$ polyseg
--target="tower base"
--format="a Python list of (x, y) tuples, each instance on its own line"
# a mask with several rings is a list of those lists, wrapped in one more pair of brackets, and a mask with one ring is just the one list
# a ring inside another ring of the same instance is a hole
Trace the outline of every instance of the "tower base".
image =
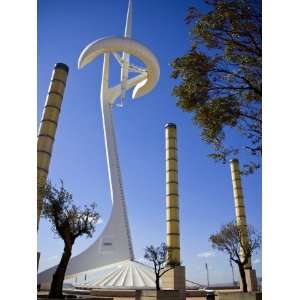
[(185, 292), (185, 267), (183, 266), (177, 266), (172, 269), (166, 272), (161, 278), (161, 286), (163, 290), (171, 290), (177, 293), (173, 295), (175, 296), (171, 299), (181, 300), (185, 300), (186, 299)]

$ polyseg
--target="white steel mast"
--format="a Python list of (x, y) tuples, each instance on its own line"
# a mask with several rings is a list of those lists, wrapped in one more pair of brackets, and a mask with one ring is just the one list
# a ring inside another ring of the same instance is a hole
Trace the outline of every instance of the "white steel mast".
[[(132, 21), (132, 1), (129, 0), (124, 37), (115, 37), (103, 38), (95, 41), (88, 45), (82, 52), (79, 58), (78, 65), (79, 69), (82, 68), (100, 55), (104, 55), (102, 71), (102, 76), (100, 94), (101, 111), (103, 124), (105, 145), (112, 204), (112, 210), (110, 218), (99, 238), (87, 249), (70, 260), (66, 273), (67, 278), (72, 277), (79, 273), (115, 263), (128, 260), (134, 260), (134, 256), (129, 225), (122, 181), (112, 114), (112, 108), (117, 98), (124, 99), (127, 90), (133, 88), (132, 98), (135, 99), (144, 95), (151, 91), (155, 86), (159, 78), (160, 70), (158, 62), (156, 58), (149, 49), (138, 42), (131, 39)], [(109, 68), (111, 53), (121, 66), (121, 79), (120, 83), (113, 87), (109, 87)], [(50, 281), (56, 266), (38, 274), (38, 283)], [(145, 68), (138, 67), (129, 63), (129, 59), (130, 55), (134, 55), (144, 63)], [(128, 72), (139, 73), (128, 80)], [(122, 56), (118, 53), (121, 52)]]

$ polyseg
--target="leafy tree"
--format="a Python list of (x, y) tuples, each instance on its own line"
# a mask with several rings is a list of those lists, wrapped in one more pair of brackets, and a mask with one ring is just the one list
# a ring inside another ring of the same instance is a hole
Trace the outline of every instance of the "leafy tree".
[(247, 285), (245, 273), (245, 267), (248, 263), (252, 255), (256, 250), (260, 248), (261, 244), (261, 236), (251, 227), (246, 228), (241, 226), (236, 225), (233, 221), (221, 227), (223, 228), (216, 234), (210, 236), (209, 240), (211, 241), (213, 248), (226, 252), (229, 256), (231, 261), (235, 262), (238, 266), (244, 292), (247, 292)]
[[(201, 128), (201, 134), (203, 141), (213, 146), (214, 151), (209, 156), (224, 163), (241, 152), (248, 153), (250, 158), (244, 166), (243, 173), (250, 173), (258, 168), (262, 150), (261, 138), (262, 134), (261, 101), (262, 97), (261, 68), (262, 53), (261, 44), (261, 0), (204, 0), (209, 10), (191, 7), (186, 18), (187, 24), (192, 24), (191, 37), (192, 45), (190, 50), (182, 56), (175, 59), (171, 64), (172, 70), (171, 77), (178, 80), (179, 84), (173, 88), (173, 94), (177, 99), (177, 104), (183, 111), (193, 113), (193, 122)], [(232, 135), (233, 131), (242, 136), (242, 145), (228, 145), (224, 135)]]
[(72, 252), (72, 248), (75, 241), (79, 236), (87, 235), (87, 237), (91, 237), (95, 230), (95, 226), (99, 218), (99, 214), (95, 210), (96, 205), (91, 203), (90, 207), (86, 206), (82, 209), (73, 204), (73, 196), (64, 188), (62, 180), (61, 183), (60, 188), (57, 188), (50, 183), (48, 183), (42, 188), (42, 192), (44, 204), (42, 214), (43, 217), (49, 220), (52, 226), (51, 228), (54, 233), (64, 240), (64, 250), (63, 254), (52, 279), (51, 286), (48, 298), (64, 298), (62, 291), (65, 274)]
[(175, 264), (171, 262), (168, 263), (168, 267), (166, 270), (167, 264), (166, 265), (167, 255), (167, 251), (168, 249), (165, 243), (160, 243), (162, 244), (158, 247), (153, 246), (153, 245), (145, 247), (145, 251), (144, 258), (152, 262), (154, 266), (155, 278), (156, 290), (160, 290), (160, 279), (165, 273), (174, 268)]

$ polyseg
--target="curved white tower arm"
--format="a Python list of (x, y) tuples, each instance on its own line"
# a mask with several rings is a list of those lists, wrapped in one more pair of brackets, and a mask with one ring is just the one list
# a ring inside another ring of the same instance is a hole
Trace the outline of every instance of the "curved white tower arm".
[(123, 51), (135, 56), (141, 60), (145, 64), (145, 68), (147, 73), (147, 78), (142, 81), (134, 87), (132, 98), (134, 99), (144, 95), (151, 91), (155, 86), (158, 81), (160, 73), (159, 63), (156, 58), (151, 52), (150, 50), (138, 42), (132, 39), (124, 38), (110, 37), (112, 38), (105, 38), (97, 40), (88, 45), (82, 52), (79, 58), (78, 64), (78, 68), (81, 69), (100, 55), (105, 53), (112, 52), (121, 52)]

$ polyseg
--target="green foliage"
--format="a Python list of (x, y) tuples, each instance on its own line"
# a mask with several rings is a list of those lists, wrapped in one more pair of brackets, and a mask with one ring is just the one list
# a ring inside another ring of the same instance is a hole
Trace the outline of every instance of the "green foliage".
[[(213, 146), (215, 152), (210, 155), (214, 159), (225, 162), (243, 150), (250, 154), (256, 160), (260, 158), (262, 150), (261, 141), (262, 126), (261, 115), (261, 99), (262, 95), (261, 78), (261, 1), (231, 0), (210, 0), (204, 2), (211, 7), (209, 13), (204, 13), (195, 8), (190, 8), (186, 21), (193, 24), (192, 33), (192, 45), (190, 50), (184, 55), (175, 59), (172, 63), (172, 77), (179, 80), (179, 84), (174, 87), (173, 94), (177, 99), (177, 104), (183, 111), (193, 113), (194, 123), (200, 127), (202, 139), (207, 143)], [(229, 146), (225, 143), (225, 132), (230, 133), (233, 129), (243, 136), (245, 143), (241, 147), (237, 145)], [(254, 171), (258, 166), (257, 162), (250, 161), (244, 168), (244, 174)]]
[(76, 238), (82, 235), (86, 235), (88, 237), (92, 237), (92, 235), (95, 230), (95, 226), (100, 216), (95, 210), (96, 205), (94, 203), (89, 206), (86, 206), (82, 209), (73, 204), (73, 195), (65, 189), (62, 180), (61, 185), (58, 189), (49, 182), (45, 185), (42, 192), (44, 201), (42, 215), (45, 218), (49, 220), (52, 226), (51, 230), (65, 241), (66, 239), (74, 242)]
[[(260, 248), (261, 242), (261, 236), (251, 227), (246, 229), (245, 227), (239, 226), (234, 222), (230, 222), (229, 224), (223, 225), (221, 229), (217, 234), (211, 235), (209, 239), (212, 243), (212, 247), (220, 251), (227, 252), (231, 260), (238, 264), (246, 265), (253, 252)], [(243, 255), (240, 255), (242, 251)]]
[(145, 249), (145, 251), (144, 258), (150, 261), (156, 265), (157, 266), (162, 266), (165, 262), (166, 261), (167, 247), (165, 243), (160, 243), (162, 244), (158, 247), (152, 246), (154, 245), (148, 246)]
[(41, 193), (44, 203), (42, 212), (42, 216), (50, 221), (52, 226), (51, 228), (54, 233), (63, 239), (64, 243), (64, 251), (60, 261), (53, 275), (48, 298), (64, 299), (63, 290), (63, 283), (67, 267), (72, 254), (72, 247), (77, 237), (84, 235), (91, 237), (95, 230), (95, 226), (99, 218), (99, 214), (95, 210), (96, 204), (91, 204), (90, 206), (86, 206), (82, 209), (73, 204), (73, 195), (65, 189), (62, 181), (58, 189), (49, 182), (43, 186), (39, 186), (39, 192)]
[(256, 250), (260, 248), (261, 244), (261, 238), (260, 234), (256, 233), (253, 227), (239, 226), (234, 222), (230, 222), (222, 227), (218, 233), (211, 235), (209, 239), (212, 243), (212, 247), (221, 251), (226, 252), (229, 256), (230, 260), (236, 263), (239, 269), (243, 292), (247, 292), (247, 283), (245, 271), (245, 268), (249, 261), (252, 255)]
[[(144, 258), (148, 260), (153, 263), (156, 280), (155, 281), (157, 290), (160, 290), (160, 283), (159, 281), (160, 277), (170, 270), (174, 268), (178, 263), (172, 261), (167, 263), (169, 264), (168, 265), (166, 264), (168, 248), (165, 243), (161, 243), (160, 247), (156, 247), (152, 245), (145, 248), (145, 251)], [(167, 269), (165, 268), (168, 267)]]

